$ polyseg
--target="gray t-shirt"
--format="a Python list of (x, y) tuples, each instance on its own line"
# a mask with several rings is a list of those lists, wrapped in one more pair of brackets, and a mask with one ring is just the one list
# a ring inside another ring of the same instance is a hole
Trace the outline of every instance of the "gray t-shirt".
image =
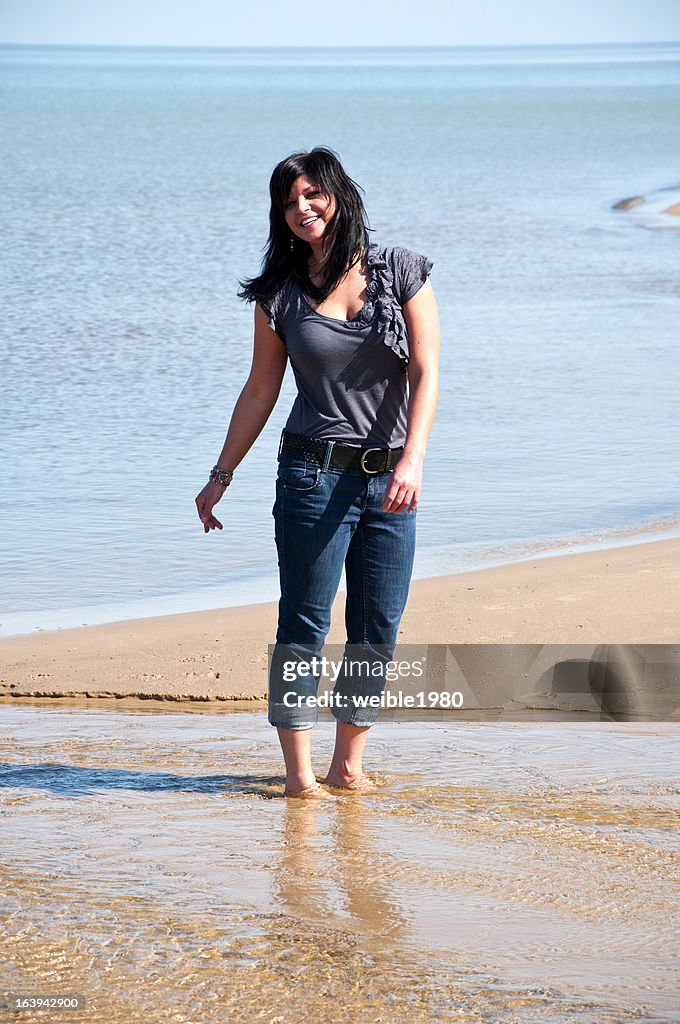
[(285, 344), (297, 384), (298, 394), (286, 423), (286, 430), (302, 435), (364, 446), (399, 447), (405, 442), (408, 387), (406, 369), (409, 354), (408, 335), (401, 308), (422, 286), (434, 265), (427, 257), (403, 248), (383, 248), (371, 242), (367, 254), (369, 273), (366, 304), (350, 321), (343, 321), (325, 316), (312, 309), (296, 280), (290, 278), (269, 303), (260, 303), (269, 317), (269, 324)]

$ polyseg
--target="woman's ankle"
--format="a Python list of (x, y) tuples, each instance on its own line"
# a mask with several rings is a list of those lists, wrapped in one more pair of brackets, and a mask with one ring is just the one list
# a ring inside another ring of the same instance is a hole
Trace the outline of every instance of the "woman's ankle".
[(333, 759), (327, 773), (327, 777), (351, 781), (362, 776), (363, 774), (362, 760), (340, 759)]
[(306, 789), (313, 785), (317, 781), (314, 773), (310, 771), (309, 773), (287, 773), (285, 780), (285, 791), (291, 793), (296, 793)]

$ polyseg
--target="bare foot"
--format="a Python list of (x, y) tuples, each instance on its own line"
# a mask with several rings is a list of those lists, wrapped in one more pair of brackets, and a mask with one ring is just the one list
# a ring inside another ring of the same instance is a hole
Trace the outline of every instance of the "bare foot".
[(297, 792), (291, 792), (286, 788), (284, 791), (284, 797), (305, 799), (318, 800), (335, 801), (339, 798), (325, 791), (321, 784), (316, 781), (309, 786)]
[(379, 788), (380, 785), (363, 772), (357, 775), (332, 776), (329, 774), (324, 780), (324, 784), (333, 788), (363, 792), (369, 792)]

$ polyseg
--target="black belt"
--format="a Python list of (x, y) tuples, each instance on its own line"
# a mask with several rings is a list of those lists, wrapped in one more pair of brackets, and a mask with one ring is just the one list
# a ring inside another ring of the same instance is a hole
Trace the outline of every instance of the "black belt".
[(278, 456), (298, 457), (324, 465), (326, 458), (328, 446), (332, 444), (332, 449), (328, 466), (334, 468), (359, 468), (369, 475), (392, 471), (403, 454), (404, 446), (392, 449), (374, 447), (368, 448), (359, 448), (339, 442), (331, 442), (291, 433), (284, 430), (282, 434)]

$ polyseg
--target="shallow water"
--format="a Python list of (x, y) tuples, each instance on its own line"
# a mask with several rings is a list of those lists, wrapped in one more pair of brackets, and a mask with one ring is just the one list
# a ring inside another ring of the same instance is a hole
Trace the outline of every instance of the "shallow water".
[[(678, 913), (680, 766), (677, 723), (378, 723), (367, 747), (366, 768), (385, 784), (373, 794), (348, 796), (332, 806), (281, 800), (283, 784), (276, 738), (262, 714), (31, 706), (0, 706), (3, 919), (0, 943), (5, 989), (16, 993), (85, 995), (88, 1006), (70, 1016), (38, 1015), (35, 1019), (98, 1022), (346, 1021), (385, 1022), (480, 1021), (604, 1024), (679, 1020)], [(323, 719), (315, 731), (315, 768), (321, 774), (331, 754), (333, 723)]]

